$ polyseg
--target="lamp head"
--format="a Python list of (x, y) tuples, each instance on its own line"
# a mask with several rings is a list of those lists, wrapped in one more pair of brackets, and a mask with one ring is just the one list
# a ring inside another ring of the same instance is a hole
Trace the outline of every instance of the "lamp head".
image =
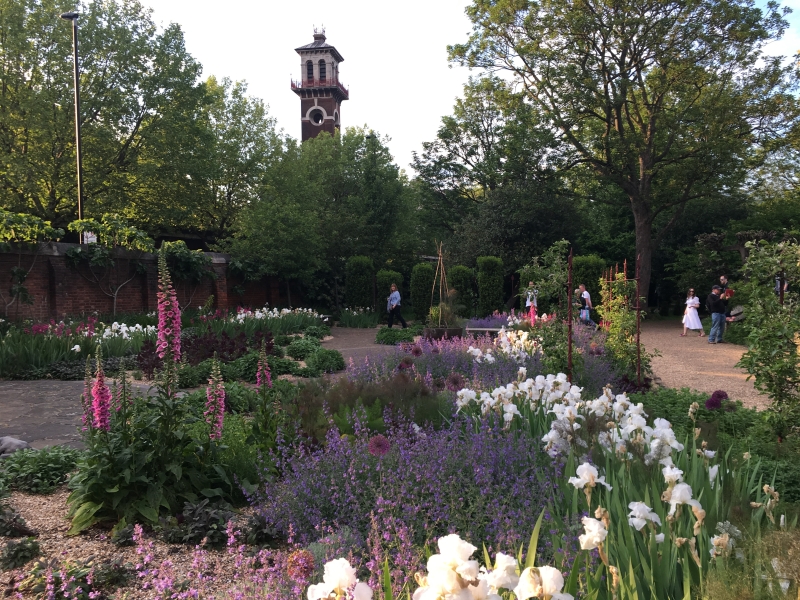
[(67, 20), (74, 20), (78, 18), (79, 14), (78, 12), (67, 12), (60, 15), (61, 18)]

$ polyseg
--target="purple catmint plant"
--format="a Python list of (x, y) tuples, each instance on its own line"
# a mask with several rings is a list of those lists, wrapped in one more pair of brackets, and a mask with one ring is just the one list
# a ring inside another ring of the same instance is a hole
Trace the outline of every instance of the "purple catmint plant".
[[(332, 425), (323, 448), (296, 447), (295, 452), (283, 452), (278, 469), (285, 475), (281, 481), (265, 480), (251, 500), (258, 512), (280, 533), (304, 545), (316, 541), (321, 531), (349, 529), (356, 540), (366, 540), (352, 547), (354, 554), (376, 567), (385, 556), (405, 556), (405, 561), (413, 563), (416, 550), (451, 532), (458, 532), (462, 538), (484, 542), (491, 553), (500, 550), (514, 554), (521, 543), (527, 542), (542, 508), (558, 494), (553, 482), (551, 461), (542, 451), (539, 441), (521, 432), (503, 431), (501, 423), (483, 422), (477, 427), (457, 417), (444, 430), (425, 429), (415, 430), (412, 423), (392, 420), (387, 412), (384, 418), (388, 425), (385, 435), (390, 445), (389, 452), (379, 457), (370, 452), (370, 441), (376, 437), (366, 427), (364, 414), (352, 418), (353, 436), (344, 436)], [(413, 569), (404, 569), (405, 577), (413, 577)]]
[(102, 365), (102, 357), (99, 347), (97, 353), (97, 372), (95, 382), (91, 390), (92, 400), (92, 424), (95, 429), (106, 431), (110, 431), (110, 413), (111, 393), (108, 387), (105, 383), (105, 377)]
[(180, 341), (181, 335), (181, 314), (176, 292), (173, 288), (165, 257), (162, 251), (159, 255), (158, 265), (159, 269), (159, 290), (157, 294), (158, 304), (158, 326), (157, 351), (159, 358), (163, 359), (169, 354), (175, 362), (180, 361), (181, 351)]
[(225, 406), (225, 389), (220, 370), (219, 362), (215, 358), (212, 363), (211, 375), (209, 381), (206, 392), (206, 409), (204, 413), (205, 420), (210, 426), (211, 430), (209, 435), (211, 440), (220, 441), (223, 429)]

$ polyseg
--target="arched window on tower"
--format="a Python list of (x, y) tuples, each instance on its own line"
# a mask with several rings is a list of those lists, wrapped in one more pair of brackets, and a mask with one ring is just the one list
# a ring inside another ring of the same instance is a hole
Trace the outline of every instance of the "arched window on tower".
[(325, 81), (326, 79), (326, 64), (323, 60), (319, 60), (319, 77), (321, 81)]
[(307, 80), (309, 81), (313, 81), (314, 77), (314, 73), (313, 62), (309, 59), (306, 64), (307, 74)]

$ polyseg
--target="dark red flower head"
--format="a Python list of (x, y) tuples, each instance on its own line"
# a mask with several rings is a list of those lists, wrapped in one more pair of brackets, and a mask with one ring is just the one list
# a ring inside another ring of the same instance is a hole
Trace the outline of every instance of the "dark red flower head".
[(369, 439), (368, 450), (373, 456), (381, 457), (385, 455), (389, 452), (391, 445), (389, 441), (385, 436), (378, 434)]
[(724, 401), (728, 400), (728, 394), (724, 391), (718, 390), (713, 392), (710, 398), (706, 401), (705, 405), (706, 409), (711, 410), (716, 410), (721, 408)]

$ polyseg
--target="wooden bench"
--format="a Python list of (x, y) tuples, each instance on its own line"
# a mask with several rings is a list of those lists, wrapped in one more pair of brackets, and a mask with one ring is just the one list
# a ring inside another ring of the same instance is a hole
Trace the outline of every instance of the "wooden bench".
[(474, 332), (481, 332), (485, 334), (493, 335), (497, 335), (502, 329), (497, 327), (474, 327), (466, 326), (465, 329), (466, 334), (470, 334)]

